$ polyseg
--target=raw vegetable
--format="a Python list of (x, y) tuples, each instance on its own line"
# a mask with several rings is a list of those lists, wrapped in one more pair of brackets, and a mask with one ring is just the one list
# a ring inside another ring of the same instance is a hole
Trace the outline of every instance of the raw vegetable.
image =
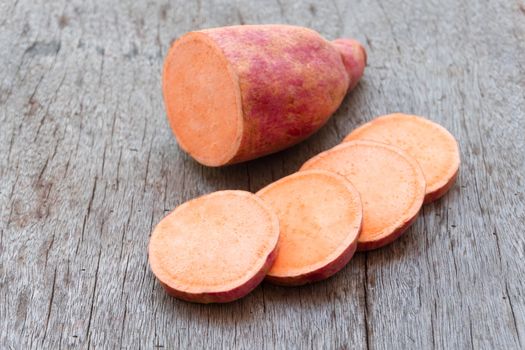
[(219, 166), (248, 160), (281, 150), (305, 139), (321, 127), (340, 104), (349, 88), (353, 88), (363, 74), (366, 58), (365, 50), (357, 41), (349, 39), (339, 39), (329, 43), (316, 32), (306, 28), (284, 25), (247, 25), (209, 29), (185, 34), (173, 44), (165, 60), (163, 75), (163, 94), (169, 122), (181, 148), (202, 164), (210, 166)]
[(246, 295), (262, 281), (275, 260), (279, 231), (278, 216), (258, 197), (246, 191), (220, 191), (194, 199), (181, 205), (168, 215), (157, 225), (152, 234), (149, 246), (149, 260), (152, 271), (169, 294), (188, 301), (205, 303), (220, 302), (229, 302)]
[(267, 278), (270, 282), (283, 285), (299, 285), (328, 278), (344, 267), (355, 253), (357, 245), (357, 238), (361, 227), (362, 215), (362, 207), (358, 192), (347, 179), (337, 174), (321, 170), (311, 170), (296, 173), (281, 179), (260, 190), (257, 194), (275, 210), (280, 220), (280, 233), (278, 254), (274, 264), (268, 273)]
[(320, 169), (336, 172), (346, 177), (356, 188), (360, 195), (363, 207), (363, 225), (358, 240), (358, 250), (369, 250), (381, 247), (391, 242), (400, 236), (415, 220), (422, 205), (425, 193), (425, 179), (418, 163), (404, 152), (394, 146), (368, 141), (352, 141), (341, 144), (310, 159), (302, 166), (301, 170)]
[(426, 190), (425, 203), (433, 201), (444, 195), (455, 183), (459, 170), (460, 158), (458, 145), (454, 137), (443, 127), (427, 119), (417, 116), (398, 113), (379, 117), (367, 123), (356, 129), (347, 136), (343, 141), (368, 140), (387, 143), (399, 147), (416, 160), (420, 164), (426, 180)]

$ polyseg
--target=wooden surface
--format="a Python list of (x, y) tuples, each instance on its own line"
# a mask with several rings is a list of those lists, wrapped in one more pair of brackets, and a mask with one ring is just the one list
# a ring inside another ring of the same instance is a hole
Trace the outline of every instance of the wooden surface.
[[(525, 347), (525, 5), (524, 0), (462, 1), (374, 1), (293, 2), (284, 0), (235, 2), (225, 1), (84, 1), (10, 0), (0, 2), (0, 348), (149, 348), (412, 349), (516, 349)], [(377, 115), (396, 111), (425, 115), (447, 127), (459, 140), (463, 164), (457, 185), (441, 201), (425, 206), (418, 221), (400, 240), (382, 250), (357, 254), (344, 270), (328, 281), (299, 288), (283, 288), (264, 284), (246, 298), (228, 305), (193, 305), (166, 296), (148, 269), (146, 249), (151, 228), (171, 209), (190, 198), (219, 189), (244, 189), (253, 191), (296, 170), (307, 158), (338, 143), (351, 129)], [(357, 37), (367, 46), (369, 61), (362, 83), (347, 98), (326, 127), (304, 143), (273, 156), (226, 168), (212, 169), (199, 166), (180, 151), (166, 121), (160, 91), (160, 74), (163, 56), (174, 38), (192, 29), (243, 23), (278, 23), (309, 26), (331, 39), (343, 36)]]

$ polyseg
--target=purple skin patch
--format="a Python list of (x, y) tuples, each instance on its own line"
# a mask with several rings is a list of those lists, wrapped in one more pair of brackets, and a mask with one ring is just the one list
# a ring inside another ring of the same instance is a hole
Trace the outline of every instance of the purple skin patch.
[(240, 148), (234, 162), (254, 158), (283, 149), (301, 141), (320, 128), (341, 103), (348, 88), (349, 79), (340, 54), (331, 44), (314, 32), (304, 28), (288, 26), (244, 26), (220, 28), (204, 31), (222, 50), (239, 77), (245, 126)]
[[(301, 140), (309, 136), (323, 124), (331, 112), (334, 101), (326, 93), (329, 89), (341, 85), (339, 90), (343, 91), (344, 76), (338, 77), (331, 72), (322, 73), (328, 67), (332, 67), (340, 62), (333, 60), (333, 56), (318, 43), (308, 43), (284, 49), (284, 56), (289, 59), (272, 60), (262, 59), (260, 55), (253, 57), (250, 63), (247, 79), (251, 88), (243, 96), (246, 105), (251, 107), (250, 116), (259, 121), (259, 132), (263, 142), (278, 140), (283, 138)], [(304, 64), (308, 65), (308, 69), (303, 68)], [(323, 113), (323, 109), (329, 111)], [(321, 73), (315, 75), (316, 71)], [(262, 144), (258, 146), (266, 146)]]
[(262, 140), (274, 140), (280, 137), (284, 131), (291, 137), (306, 137), (315, 130), (315, 125), (305, 123), (299, 118), (313, 112), (308, 102), (313, 92), (303, 88), (304, 78), (293, 74), (293, 65), (288, 61), (282, 60), (269, 63), (259, 57), (254, 57), (250, 66), (250, 74), (248, 78), (250, 85), (257, 88), (249, 89), (244, 96), (247, 103), (251, 108), (250, 113), (251, 117), (257, 120)]

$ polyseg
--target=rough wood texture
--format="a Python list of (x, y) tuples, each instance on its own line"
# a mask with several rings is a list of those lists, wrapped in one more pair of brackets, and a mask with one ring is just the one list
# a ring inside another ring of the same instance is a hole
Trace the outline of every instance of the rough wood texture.
[[(525, 4), (523, 0), (465, 1), (344, 1), (322, 2), (248, 1), (244, 2), (216, 1), (83, 1), (10, 0), (0, 2), (0, 349), (51, 348), (269, 348), (478, 349), (516, 349), (525, 347), (525, 84)], [(350, 129), (380, 114), (397, 111), (425, 115), (447, 127), (459, 139), (463, 162), (458, 183), (444, 199), (425, 207), (419, 220), (403, 238), (382, 250), (356, 256), (342, 272), (325, 282), (294, 289), (264, 285), (241, 301), (226, 305), (193, 305), (170, 298), (161, 289), (148, 269), (146, 251), (150, 230), (169, 209), (190, 198), (221, 188), (255, 190), (297, 169), (307, 158), (338, 143)], [(234, 24), (287, 22), (312, 27), (328, 37), (355, 36), (367, 46), (370, 60), (362, 83), (347, 98), (329, 124), (309, 140), (289, 150), (256, 161), (220, 169), (203, 168), (181, 153), (168, 127), (161, 98), (160, 75), (163, 57), (173, 39), (191, 29)]]

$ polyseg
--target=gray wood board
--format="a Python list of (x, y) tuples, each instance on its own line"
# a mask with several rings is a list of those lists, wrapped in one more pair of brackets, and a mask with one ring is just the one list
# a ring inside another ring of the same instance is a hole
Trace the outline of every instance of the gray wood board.
[[(51, 348), (240, 348), (464, 349), (525, 348), (525, 9), (524, 0), (464, 1), (342, 1), (325, 2), (247, 1), (81, 1), (14, 0), (0, 2), (0, 349)], [(239, 302), (223, 305), (199, 305), (182, 302), (165, 295), (149, 270), (146, 249), (151, 229), (167, 212), (188, 199), (219, 189), (255, 190), (294, 171), (308, 158), (338, 143), (351, 129), (375, 116), (396, 111), (425, 115), (447, 127), (459, 140), (463, 164), (457, 185), (442, 200), (425, 206), (416, 224), (400, 239), (382, 250), (357, 254), (345, 269), (327, 281), (298, 288), (285, 288), (264, 284)], [(242, 23), (287, 23), (312, 27), (330, 39), (343, 36), (357, 37), (367, 46), (369, 61), (363, 80), (322, 130), (298, 146), (262, 159), (220, 169), (203, 168), (180, 151), (166, 121), (159, 83), (163, 57), (173, 39), (193, 29)]]

